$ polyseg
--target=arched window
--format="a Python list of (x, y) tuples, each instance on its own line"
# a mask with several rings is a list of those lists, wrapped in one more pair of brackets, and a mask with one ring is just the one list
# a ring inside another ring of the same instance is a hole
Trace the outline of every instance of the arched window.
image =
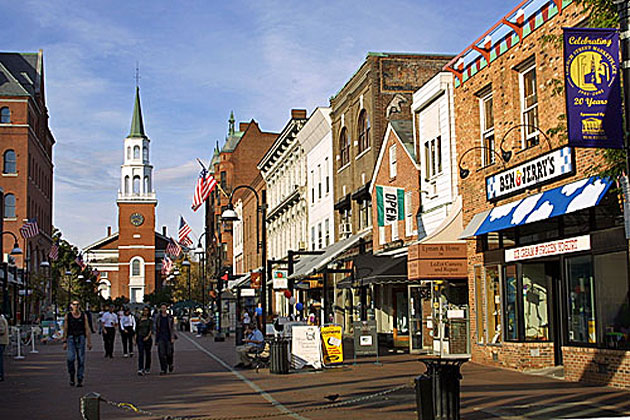
[(130, 190), (130, 178), (129, 176), (125, 176), (124, 183), (124, 194), (127, 195), (129, 194)]
[(344, 166), (349, 163), (350, 159), (350, 141), (347, 133), (347, 129), (344, 127), (341, 132), (339, 141), (340, 153), (341, 166)]
[(143, 146), (143, 160), (146, 162), (148, 162), (149, 158), (148, 148), (147, 146)]
[(12, 174), (17, 173), (16, 166), (16, 154), (14, 150), (8, 150), (4, 153), (3, 168), (3, 173), (8, 174)]
[(358, 125), (358, 139), (359, 153), (365, 151), (370, 145), (370, 140), (369, 136), (370, 130), (370, 123), (367, 114), (366, 110), (362, 110), (359, 116)]
[(6, 194), (4, 198), (4, 218), (15, 218), (16, 214), (15, 210), (16, 202), (15, 195), (13, 194)]
[(134, 146), (133, 151), (133, 158), (136, 159), (140, 159), (140, 147), (138, 146)]
[(140, 194), (141, 183), (141, 179), (140, 176), (134, 176), (133, 179), (133, 193), (136, 194)]
[(7, 123), (7, 124), (11, 122), (11, 113), (9, 108), (7, 107), (3, 107), (1, 108), (0, 109), (0, 123)]
[(140, 276), (141, 274), (141, 263), (139, 259), (136, 259), (132, 261), (131, 275), (134, 276)]
[(129, 145), (127, 148), (127, 160), (130, 160), (131, 158), (131, 148)]
[(149, 178), (150, 177), (146, 176), (144, 178), (144, 191), (145, 193), (149, 193), (151, 191), (150, 186), (151, 188)]

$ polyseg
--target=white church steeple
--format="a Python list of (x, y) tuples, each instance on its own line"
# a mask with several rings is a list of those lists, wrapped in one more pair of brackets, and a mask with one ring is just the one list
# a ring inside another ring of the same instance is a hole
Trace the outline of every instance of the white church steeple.
[(139, 87), (136, 85), (136, 91), (135, 102), (130, 132), (124, 141), (124, 158), (121, 167), (121, 183), (117, 202), (157, 202), (152, 176), (153, 167), (150, 163), (149, 156), (149, 147), (150, 141), (145, 133), (140, 102)]

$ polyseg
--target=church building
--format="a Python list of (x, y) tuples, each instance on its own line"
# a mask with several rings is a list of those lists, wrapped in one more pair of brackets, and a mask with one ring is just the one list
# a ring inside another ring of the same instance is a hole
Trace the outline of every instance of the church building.
[(145, 133), (140, 102), (139, 88), (137, 86), (130, 133), (123, 141), (123, 163), (121, 167), (120, 187), (117, 198), (118, 214), (118, 231), (112, 234), (111, 227), (107, 227), (107, 235), (84, 249), (84, 261), (99, 271), (99, 291), (104, 298), (126, 297), (132, 302), (143, 302), (144, 295), (152, 292), (161, 286), (160, 274), (161, 264), (169, 240), (164, 229), (162, 233), (155, 232), (157, 200), (153, 182), (153, 167), (150, 162), (150, 140)]

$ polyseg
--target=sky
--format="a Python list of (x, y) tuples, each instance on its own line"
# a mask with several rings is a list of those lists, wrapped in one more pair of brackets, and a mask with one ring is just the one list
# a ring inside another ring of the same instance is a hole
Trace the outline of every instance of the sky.
[(150, 159), (154, 167), (154, 184), (158, 199), (156, 231), (166, 224), (170, 235), (176, 236), (180, 213), (197, 233), (202, 230), (202, 208), (195, 214), (190, 209), (192, 193), (199, 169), (196, 159), (209, 160), (216, 143), (224, 144), (230, 111), (234, 111), (237, 122), (255, 119), (264, 131), (280, 132), (288, 120), (291, 108), (305, 108), (309, 113), (317, 106), (329, 106), (329, 100), (362, 64), (368, 52), (459, 53), (516, 5), (516, 0), (479, 0), (473, 3), (462, 0), (317, 1), (273, 0), (230, 1), (158, 0), (146, 1), (126, 0), (90, 1), (68, 0), (0, 0), (0, 29), (3, 50), (25, 52), (44, 51), (45, 91), (51, 129), (55, 138), (53, 223), (73, 245), (84, 247), (104, 237), (109, 224), (117, 231), (116, 200), (123, 157), (123, 140), (129, 132), (132, 115), (137, 62), (145, 131), (151, 140)]

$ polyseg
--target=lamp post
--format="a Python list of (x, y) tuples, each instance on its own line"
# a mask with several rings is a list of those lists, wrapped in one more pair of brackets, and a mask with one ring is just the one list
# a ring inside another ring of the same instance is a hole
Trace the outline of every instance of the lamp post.
[(65, 274), (68, 279), (68, 302), (66, 308), (69, 308), (72, 298), (72, 273), (70, 269), (66, 270)]
[(206, 270), (205, 268), (206, 254), (207, 246), (202, 247), (201, 242), (202, 238), (206, 237), (207, 230), (203, 232), (199, 238), (196, 250), (195, 249), (195, 254), (199, 255), (200, 264), (199, 265), (198, 270), (202, 285), (202, 303), (203, 309), (205, 312), (206, 308), (205, 283)]
[[(8, 267), (9, 263), (4, 263), (4, 279), (2, 289), (3, 297), (3, 301), (2, 312), (7, 315), (9, 311), (8, 282), (8, 276), (9, 272)], [(10, 253), (11, 256), (20, 255), (24, 252), (19, 246), (18, 241), (16, 236), (13, 232), (9, 231), (2, 231), (0, 235), (11, 235), (14, 239), (14, 246)]]
[(184, 267), (187, 267), (188, 275), (188, 297), (189, 303), (191, 300), (191, 263), (189, 262), (187, 258), (180, 264)]
[(29, 319), (28, 308), (29, 310), (28, 303), (28, 280), (30, 257), (28, 251), (25, 246), (26, 253), (23, 262), (23, 289), (24, 293), (23, 302), (23, 322), (24, 324), (28, 323)]
[[(266, 293), (266, 262), (267, 258), (266, 245), (267, 240), (266, 223), (266, 190), (262, 190), (260, 198), (255, 189), (248, 185), (239, 185), (233, 189), (230, 194), (228, 206), (221, 216), (222, 220), (227, 221), (233, 221), (238, 220), (238, 214), (233, 210), (232, 200), (234, 193), (240, 189), (249, 189), (256, 197), (257, 208), (260, 218), (260, 223), (258, 217), (256, 218), (257, 224), (257, 228), (256, 232), (257, 238), (257, 251), (261, 252), (262, 261), (261, 262), (261, 295), (262, 317), (261, 323), (263, 335), (266, 335), (266, 318), (267, 314)], [(259, 230), (261, 234), (261, 238), (259, 241)]]
[[(48, 297), (47, 305), (53, 306), (52, 305), (52, 283), (50, 279), (50, 264), (48, 261), (44, 260), (40, 263), (40, 268), (42, 268), (46, 277), (47, 283), (48, 294), (49, 298)], [(41, 304), (40, 307), (41, 309)]]

